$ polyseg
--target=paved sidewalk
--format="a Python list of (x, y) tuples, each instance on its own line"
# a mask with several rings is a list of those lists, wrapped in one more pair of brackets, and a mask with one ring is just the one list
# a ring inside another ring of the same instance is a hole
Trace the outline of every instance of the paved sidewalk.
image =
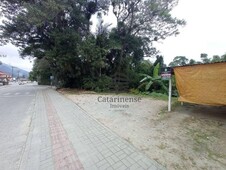
[(83, 169), (90, 170), (101, 169), (99, 170), (112, 169), (120, 170), (127, 169), (133, 170), (146, 169), (154, 170), (157, 169), (166, 169), (155, 162), (139, 151), (125, 140), (121, 138), (81, 109), (71, 101), (50, 88), (37, 92), (35, 106), (30, 128), (22, 156), (19, 165), (19, 169), (35, 170), (36, 169), (46, 170), (57, 169), (62, 170), (66, 169), (71, 170)]

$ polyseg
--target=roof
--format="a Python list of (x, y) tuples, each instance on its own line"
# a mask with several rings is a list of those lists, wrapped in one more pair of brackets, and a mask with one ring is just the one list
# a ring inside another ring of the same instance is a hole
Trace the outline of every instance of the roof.
[(0, 72), (0, 77), (12, 77), (6, 73), (5, 73), (1, 71)]
[(7, 74), (1, 71), (0, 70), (0, 75), (7, 75)]

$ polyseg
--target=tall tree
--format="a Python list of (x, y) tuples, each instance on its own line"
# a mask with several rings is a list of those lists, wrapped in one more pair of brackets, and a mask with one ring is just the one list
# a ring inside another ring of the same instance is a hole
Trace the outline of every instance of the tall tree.
[[(156, 50), (152, 45), (152, 42), (159, 40), (178, 33), (178, 26), (185, 24), (185, 21), (172, 17), (170, 13), (173, 8), (177, 3), (177, 0), (92, 0), (78, 0), (80, 1), (70, 0), (65, 1), (59, 0), (2, 0), (0, 5), (6, 19), (0, 28), (2, 31), (0, 35), (1, 40), (12, 43), (20, 48), (21, 57), (32, 56), (40, 60), (44, 59), (48, 61), (51, 73), (67, 86), (75, 85), (80, 86), (84, 75), (101, 76), (103, 73), (109, 75), (119, 70), (123, 71), (134, 68), (144, 56), (149, 56), (155, 54)], [(91, 16), (95, 13), (100, 12), (105, 12), (109, 6), (112, 5), (114, 14), (117, 19), (117, 27), (108, 32), (103, 32), (94, 36), (90, 34)]]
[(211, 61), (212, 63), (216, 62), (220, 62), (221, 61), (221, 57), (217, 55), (214, 55)]
[(203, 63), (210, 63), (211, 59), (209, 57), (208, 59), (208, 54), (204, 53), (202, 53), (201, 52), (200, 57)]
[[(82, 61), (78, 49), (81, 43), (86, 40), (86, 36), (89, 35), (90, 17), (93, 14), (102, 7), (100, 3), (106, 0), (101, 0), (93, 2), (84, 0), (78, 1), (71, 0), (65, 1), (57, 0), (35, 1), (4, 0), (5, 15), (8, 19), (4, 21), (4, 25), (0, 27), (3, 30), (2, 37), (7, 42), (11, 42), (21, 49), (20, 53), (22, 57), (32, 56), (38, 59), (44, 58), (49, 61), (51, 70), (54, 75), (66, 85), (73, 85), (76, 79), (80, 79), (82, 72)], [(15, 10), (17, 15), (12, 15), (12, 8)]]
[(197, 63), (194, 59), (190, 59), (189, 61), (189, 65), (193, 65)]
[(29, 73), (29, 79), (33, 81), (37, 81), (40, 84), (45, 85), (49, 85), (50, 83), (50, 76), (52, 75), (50, 70), (49, 67), (50, 69), (50, 64), (46, 59), (42, 58), (43, 59), (38, 59), (34, 60), (34, 63), (32, 72)]
[(141, 57), (153, 55), (156, 53), (156, 49), (152, 47), (152, 42), (157, 40), (164, 39), (169, 36), (173, 35), (178, 34), (178, 25), (184, 25), (186, 21), (172, 17), (170, 13), (173, 8), (177, 3), (177, 0), (161, 0), (163, 1), (155, 0), (148, 0), (144, 1), (140, 0), (111, 0), (113, 8), (113, 12), (117, 20), (117, 28), (114, 33), (118, 35), (119, 48), (117, 54), (119, 59), (119, 65), (123, 62), (123, 58), (127, 57), (129, 52), (126, 50), (128, 47), (128, 43), (132, 37), (136, 37), (137, 41), (139, 38), (139, 48), (142, 49), (142, 53), (138, 55)]
[(188, 64), (188, 60), (189, 61), (185, 56), (176, 56), (173, 60), (173, 61), (169, 63), (170, 68), (171, 67), (178, 66), (182, 66)]
[(221, 61), (226, 61), (226, 54), (225, 54), (221, 56)]

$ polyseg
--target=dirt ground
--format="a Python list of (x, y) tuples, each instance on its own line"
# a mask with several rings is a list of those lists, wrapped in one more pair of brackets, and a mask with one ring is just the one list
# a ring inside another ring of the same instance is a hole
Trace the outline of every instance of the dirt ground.
[[(110, 97), (115, 95), (100, 94), (81, 92), (69, 92), (63, 91), (64, 95), (66, 96), (77, 104), (84, 110), (119, 135), (131, 143), (136, 147), (147, 154), (150, 158), (155, 160), (169, 169), (226, 169), (226, 107), (215, 107), (185, 104), (182, 107), (179, 103), (174, 106), (173, 111), (169, 113), (166, 111), (167, 105), (166, 101), (152, 99), (143, 96), (140, 103), (129, 103), (129, 108), (111, 108), (109, 103), (98, 102), (98, 97)], [(127, 95), (119, 95), (124, 97)]]

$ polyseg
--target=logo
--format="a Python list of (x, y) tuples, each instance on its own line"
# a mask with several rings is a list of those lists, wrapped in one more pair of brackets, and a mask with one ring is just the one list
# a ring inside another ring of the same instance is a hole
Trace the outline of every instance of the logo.
[(103, 96), (99, 96), (97, 99), (98, 102), (101, 103), (109, 103), (110, 108), (115, 109), (124, 109), (129, 108), (130, 104), (135, 103), (140, 103), (142, 99), (141, 97), (135, 97), (119, 96), (113, 96), (109, 97)]

